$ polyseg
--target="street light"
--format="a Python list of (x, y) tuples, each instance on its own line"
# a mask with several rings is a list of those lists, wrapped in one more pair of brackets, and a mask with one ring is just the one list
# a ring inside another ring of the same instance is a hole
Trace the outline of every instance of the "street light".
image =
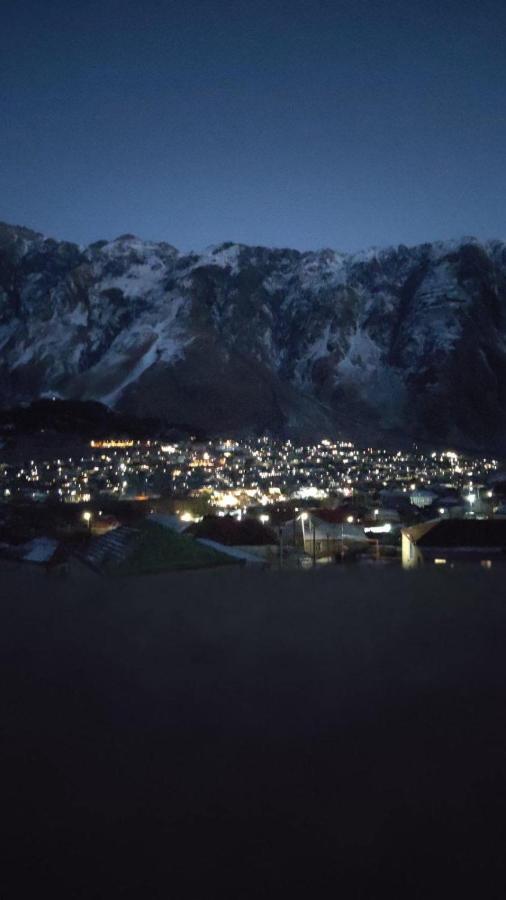
[(87, 523), (88, 529), (91, 533), (91, 530), (92, 512), (88, 511), (84, 511), (82, 515), (83, 520)]
[[(302, 512), (300, 516), (301, 526), (302, 524), (302, 541), (304, 553), (306, 549), (306, 539), (305, 528), (304, 526), (307, 521), (309, 517), (307, 512)], [(295, 529), (294, 531), (294, 544), (295, 542)]]

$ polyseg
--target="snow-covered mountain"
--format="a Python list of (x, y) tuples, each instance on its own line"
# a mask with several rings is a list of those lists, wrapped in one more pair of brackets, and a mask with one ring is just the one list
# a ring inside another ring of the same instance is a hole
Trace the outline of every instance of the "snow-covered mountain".
[(486, 447), (506, 447), (506, 244), (499, 241), (481, 243), (472, 238), (408, 248), (403, 246), (350, 255), (328, 250), (309, 252), (225, 244), (197, 253), (182, 253), (166, 243), (144, 242), (129, 234), (84, 248), (50, 239), (24, 228), (0, 225), (0, 328), (2, 405), (9, 405), (44, 396), (100, 399), (112, 407), (139, 415), (155, 415), (212, 432), (267, 431), (307, 437), (333, 433), (377, 441), (391, 435)]

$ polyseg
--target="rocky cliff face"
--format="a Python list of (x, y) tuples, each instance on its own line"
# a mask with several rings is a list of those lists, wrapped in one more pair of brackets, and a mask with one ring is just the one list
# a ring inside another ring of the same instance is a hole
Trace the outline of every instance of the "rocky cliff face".
[(53, 241), (26, 229), (2, 225), (0, 229), (0, 360), (3, 406), (49, 395), (98, 400), (138, 415), (155, 415), (213, 432), (268, 431), (306, 437), (332, 433), (378, 441), (390, 435), (479, 447), (506, 447), (506, 244), (498, 241), (482, 243), (472, 239), (348, 255), (329, 250), (311, 253), (227, 244), (184, 255), (168, 244), (143, 242), (130, 235), (80, 248), (70, 243)]

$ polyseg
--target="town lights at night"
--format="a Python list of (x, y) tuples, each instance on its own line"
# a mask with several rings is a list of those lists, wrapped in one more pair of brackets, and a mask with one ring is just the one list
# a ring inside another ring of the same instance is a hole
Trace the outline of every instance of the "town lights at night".
[[(93, 443), (83, 455), (36, 461), (32, 458), (21, 464), (2, 464), (0, 490), (5, 506), (15, 508), (20, 501), (41, 504), (49, 501), (76, 507), (91, 536), (106, 528), (95, 519), (91, 506), (112, 503), (142, 505), (151, 510), (166, 506), (182, 527), (200, 523), (207, 515), (241, 521), (252, 518), (276, 535), (284, 518), (296, 523), (282, 541), (293, 540), (293, 528), (312, 534), (319, 508), (326, 510), (332, 524), (335, 509), (340, 523), (350, 534), (356, 529), (379, 527), (378, 537), (395, 543), (402, 527), (420, 519), (471, 517), (501, 514), (501, 495), (487, 485), (500, 464), (497, 460), (462, 453), (458, 458), (447, 453), (398, 450), (356, 446), (348, 442), (328, 439), (306, 445), (264, 437), (241, 440), (216, 439), (203, 441), (101, 440)], [(321, 525), (320, 542), (327, 540), (327, 530)]]

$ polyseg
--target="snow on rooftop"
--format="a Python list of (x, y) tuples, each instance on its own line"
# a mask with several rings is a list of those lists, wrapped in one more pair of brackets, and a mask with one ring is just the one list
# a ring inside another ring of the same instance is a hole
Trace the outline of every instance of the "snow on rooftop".
[(22, 557), (24, 561), (39, 563), (47, 562), (52, 558), (58, 546), (58, 541), (54, 539), (45, 537), (35, 538), (25, 545), (24, 552)]

